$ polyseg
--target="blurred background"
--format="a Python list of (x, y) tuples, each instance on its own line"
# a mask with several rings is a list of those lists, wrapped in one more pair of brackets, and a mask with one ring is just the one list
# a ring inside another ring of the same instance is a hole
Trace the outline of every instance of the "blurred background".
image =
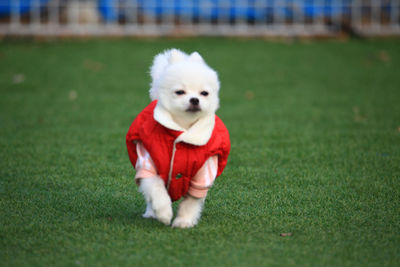
[[(400, 72), (400, 0), (89, 0), (0, 0), (0, 266), (343, 266), (399, 266), (400, 258)], [(148, 90), (150, 82), (149, 68), (156, 53), (173, 47), (189, 52), (198, 51), (209, 65), (218, 72), (221, 83), (219, 116), (230, 131), (232, 149), (227, 167), (208, 194), (203, 215), (197, 228), (186, 231), (177, 231), (141, 216), (145, 209), (145, 203), (134, 182), (134, 172), (126, 151), (125, 135), (136, 115), (149, 104)], [(207, 36), (234, 36), (228, 38)]]
[(4, 36), (11, 35), (75, 36), (93, 36), (97, 35), (106, 36), (168, 36), (215, 35), (240, 36), (333, 36), (344, 34), (365, 36), (400, 35), (400, 0), (201, 0), (57, 0), (0, 0), (0, 34)]

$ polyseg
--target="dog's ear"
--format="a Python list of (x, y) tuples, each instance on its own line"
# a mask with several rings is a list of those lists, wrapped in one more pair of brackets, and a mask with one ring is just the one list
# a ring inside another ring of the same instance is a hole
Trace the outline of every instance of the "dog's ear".
[(182, 52), (176, 49), (172, 49), (170, 53), (168, 61), (170, 64), (178, 62), (184, 60), (185, 56)]
[(194, 53), (190, 54), (189, 59), (193, 61), (202, 61), (200, 62), (204, 61), (200, 54), (197, 52), (192, 52)]

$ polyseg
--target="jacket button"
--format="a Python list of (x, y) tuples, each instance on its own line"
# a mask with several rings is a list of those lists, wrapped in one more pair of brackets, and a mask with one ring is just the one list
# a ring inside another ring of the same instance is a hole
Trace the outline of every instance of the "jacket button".
[(178, 179), (180, 179), (182, 176), (182, 174), (180, 173), (178, 173), (175, 178)]

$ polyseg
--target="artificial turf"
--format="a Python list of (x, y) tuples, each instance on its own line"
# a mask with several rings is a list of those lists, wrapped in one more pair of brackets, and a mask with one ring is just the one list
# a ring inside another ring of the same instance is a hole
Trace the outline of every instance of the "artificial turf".
[[(0, 47), (0, 266), (287, 266), (397, 266), (400, 258), (400, 40), (341, 40), (300, 42), (205, 38), (199, 39), (108, 40), (35, 42), (31, 41), (1, 41)], [(219, 72), (221, 83), (221, 106), (218, 112), (230, 131), (232, 148), (227, 167), (208, 194), (204, 212), (199, 225), (192, 229), (172, 229), (156, 221), (141, 218), (145, 204), (133, 180), (134, 171), (128, 159), (125, 143), (125, 134), (136, 114), (148, 104), (149, 68), (154, 54), (171, 47), (180, 48), (188, 52), (198, 50), (208, 63)]]

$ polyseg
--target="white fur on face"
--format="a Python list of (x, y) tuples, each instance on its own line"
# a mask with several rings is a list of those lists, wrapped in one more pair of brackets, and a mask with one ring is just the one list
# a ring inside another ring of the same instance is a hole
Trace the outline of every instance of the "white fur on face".
[[(164, 107), (166, 109), (179, 121), (185, 120), (189, 124), (204, 116), (214, 113), (217, 109), (219, 104), (219, 100), (218, 96), (219, 86), (218, 78), (216, 72), (207, 66), (203, 61), (188, 58), (186, 59), (181, 59), (169, 65), (163, 74), (158, 84), (159, 90), (159, 99)], [(198, 107), (200, 111), (189, 111), (193, 106), (191, 103), (191, 99), (198, 99), (199, 101)]]

